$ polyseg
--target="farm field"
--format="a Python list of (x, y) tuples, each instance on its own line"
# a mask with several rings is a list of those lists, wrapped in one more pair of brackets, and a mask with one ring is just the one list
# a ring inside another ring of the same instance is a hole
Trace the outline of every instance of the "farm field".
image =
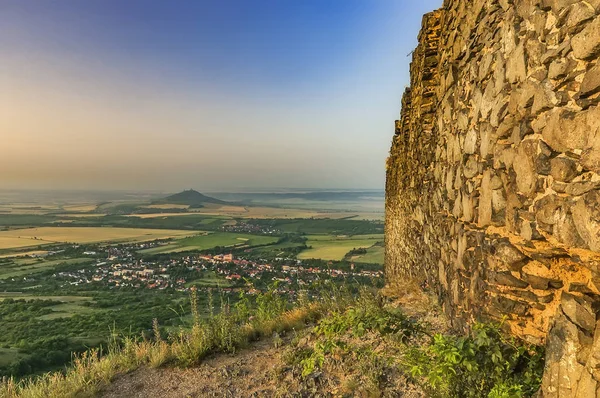
[(24, 300), (46, 300), (59, 301), (65, 303), (81, 302), (92, 301), (92, 297), (82, 296), (78, 296), (68, 295), (64, 296), (56, 295), (48, 295), (44, 296), (40, 295), (33, 295), (20, 292), (0, 292), (0, 301), (7, 299)]
[(7, 258), (13, 258), (31, 256), (40, 255), (44, 255), (48, 253), (48, 251), (42, 250), (36, 250), (38, 251), (33, 251), (15, 252), (7, 254), (2, 254), (0, 255), (0, 259)]
[(268, 207), (242, 206), (230, 206), (232, 205), (221, 206), (217, 205), (193, 210), (193, 213), (198, 214), (244, 218), (267, 219), (274, 218), (283, 219), (306, 218), (342, 218), (351, 217), (354, 213), (303, 209)]
[(194, 286), (201, 287), (228, 287), (232, 285), (231, 281), (219, 276), (214, 272), (207, 273), (201, 278), (186, 283), (186, 287), (190, 287)]
[(56, 214), (57, 217), (61, 217), (80, 218), (95, 218), (102, 217), (106, 216), (106, 214), (100, 213), (65, 213), (67, 214), (59, 213), (61, 214)]
[(351, 261), (358, 263), (380, 264), (383, 265), (384, 263), (384, 250), (385, 252), (384, 246), (373, 246), (367, 249), (367, 253), (363, 255), (358, 255), (352, 256)]
[(136, 214), (129, 214), (125, 216), (127, 217), (144, 219), (155, 218), (177, 217), (179, 216), (191, 216), (198, 215), (197, 213), (189, 212), (182, 212), (178, 213), (158, 213)]
[(32, 275), (53, 268), (58, 265), (85, 264), (94, 261), (89, 258), (79, 258), (65, 259), (49, 261), (41, 259), (21, 258), (17, 258), (7, 262), (0, 262), (0, 279), (4, 279), (18, 277), (28, 275)]
[(359, 235), (348, 237), (329, 235), (309, 235), (306, 245), (313, 248), (305, 250), (298, 255), (298, 259), (312, 259), (335, 260), (342, 260), (349, 251), (360, 248), (370, 248), (378, 242), (383, 240), (383, 235)]
[(0, 249), (9, 249), (57, 243), (81, 243), (116, 242), (138, 242), (161, 239), (190, 236), (196, 233), (191, 231), (130, 228), (96, 227), (42, 227), (3, 231), (0, 232)]
[(61, 208), (65, 211), (70, 212), (89, 212), (94, 211), (98, 208), (96, 204), (76, 204), (78, 205), (72, 205), (64, 206)]
[(196, 250), (205, 250), (220, 246), (226, 247), (231, 246), (246, 246), (265, 245), (274, 243), (278, 241), (278, 237), (254, 235), (241, 233), (217, 232), (175, 240), (166, 245), (144, 250), (140, 253), (147, 254), (169, 253)]

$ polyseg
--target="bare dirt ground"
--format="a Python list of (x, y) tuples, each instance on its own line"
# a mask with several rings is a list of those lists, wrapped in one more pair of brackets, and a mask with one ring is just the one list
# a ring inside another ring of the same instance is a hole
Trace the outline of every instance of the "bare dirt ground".
[(186, 369), (170, 368), (153, 369), (149, 368), (142, 368), (120, 377), (102, 391), (98, 395), (105, 398), (129, 397), (133, 398), (160, 397), (168, 398), (191, 397), (269, 397), (278, 395), (275, 374), (277, 366), (281, 363), (281, 349), (276, 349), (270, 341), (261, 341), (235, 355), (217, 355), (204, 361), (199, 367)]

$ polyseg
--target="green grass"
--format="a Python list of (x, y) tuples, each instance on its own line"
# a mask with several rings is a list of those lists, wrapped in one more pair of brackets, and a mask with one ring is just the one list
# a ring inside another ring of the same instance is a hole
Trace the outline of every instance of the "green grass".
[(158, 323), (153, 324), (154, 338), (150, 340), (124, 337), (121, 344), (110, 344), (108, 349), (100, 354), (99, 350), (93, 349), (75, 357), (71, 366), (65, 371), (47, 373), (37, 378), (18, 381), (13, 378), (0, 381), (0, 396), (10, 398), (69, 397), (91, 396), (119, 374), (127, 373), (142, 366), (157, 367), (168, 364), (186, 367), (196, 365), (208, 355), (221, 352), (234, 353), (254, 340), (289, 331), (301, 329), (308, 322), (318, 319), (326, 309), (345, 304), (344, 300), (298, 303), (294, 310), (284, 298), (269, 292), (257, 298), (256, 308), (245, 305), (237, 305), (233, 308), (223, 305), (220, 311), (205, 318), (199, 317), (197, 292), (193, 291), (190, 299), (193, 318), (189, 328), (184, 329), (164, 340), (161, 334)]
[(364, 248), (370, 248), (382, 239), (382, 235), (365, 235), (361, 236), (345, 237), (329, 235), (312, 235), (308, 237), (307, 246), (313, 248), (305, 250), (298, 255), (298, 259), (312, 259), (335, 260), (341, 260), (345, 257), (347, 253), (353, 249)]
[(367, 254), (354, 256), (350, 259), (354, 262), (359, 263), (379, 264), (384, 265), (384, 256), (385, 248), (382, 246), (373, 246), (367, 249)]
[(61, 318), (66, 318), (71, 317), (78, 314), (87, 314), (96, 311), (96, 309), (87, 306), (81, 305), (88, 301), (83, 301), (79, 302), (65, 302), (65, 303), (50, 307), (54, 313), (44, 315), (37, 318), (43, 320), (49, 320)]
[(88, 301), (92, 301), (92, 297), (82, 296), (64, 296), (36, 295), (26, 294), (19, 292), (0, 292), (0, 301), (5, 299), (26, 300), (49, 300), (58, 301), (66, 303), (79, 303)]
[(201, 278), (189, 282), (184, 286), (189, 287), (195, 286), (204, 287), (228, 287), (232, 285), (231, 281), (219, 276), (214, 272), (207, 273)]
[(64, 265), (81, 264), (93, 262), (95, 260), (88, 258), (60, 259), (58, 260), (46, 260), (23, 258), (18, 258), (6, 263), (0, 263), (0, 279), (4, 279), (24, 276), (37, 273), (51, 269), (58, 265)]
[(18, 357), (22, 357), (17, 348), (0, 348), (0, 367), (6, 366), (14, 362), (20, 358)]
[(241, 246), (248, 246), (265, 245), (277, 242), (278, 237), (254, 235), (239, 233), (217, 232), (176, 240), (167, 245), (139, 251), (144, 254), (153, 254), (177, 252), (197, 250), (204, 250), (211, 249), (218, 246), (228, 247)]

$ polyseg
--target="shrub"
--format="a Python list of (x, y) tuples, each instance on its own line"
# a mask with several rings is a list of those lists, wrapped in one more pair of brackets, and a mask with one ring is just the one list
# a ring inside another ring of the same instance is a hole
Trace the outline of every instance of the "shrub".
[(539, 389), (543, 368), (543, 349), (533, 346), (520, 345), (514, 338), (506, 336), (501, 330), (501, 324), (475, 324), (469, 336), (464, 337), (436, 334), (429, 345), (411, 348), (408, 352), (406, 364), (409, 368), (412, 375), (433, 395), (448, 397), (516, 397), (531, 396)]

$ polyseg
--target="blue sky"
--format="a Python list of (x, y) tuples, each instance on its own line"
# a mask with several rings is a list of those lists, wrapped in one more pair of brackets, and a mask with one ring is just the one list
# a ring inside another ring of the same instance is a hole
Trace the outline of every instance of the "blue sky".
[(440, 6), (442, 1), (376, 0), (271, 1), (35, 0), (0, 0), (0, 88), (0, 131), (7, 144), (0, 147), (0, 168), (9, 171), (0, 177), (0, 188), (156, 189), (171, 190), (187, 187), (209, 190), (261, 187), (383, 188), (384, 165), (393, 131), (393, 120), (398, 117), (401, 95), (408, 80), (409, 53), (415, 46), (422, 15)]

